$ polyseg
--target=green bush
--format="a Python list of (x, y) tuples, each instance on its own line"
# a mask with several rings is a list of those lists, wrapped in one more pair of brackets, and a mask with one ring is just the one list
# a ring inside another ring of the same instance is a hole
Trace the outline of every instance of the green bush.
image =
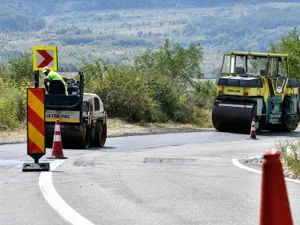
[(25, 81), (33, 80), (32, 61), (31, 53), (27, 52), (23, 52), (20, 56), (14, 57), (9, 56), (7, 60), (5, 61), (0, 62), (0, 73), (1, 77), (6, 79), (3, 81), (11, 81), (16, 85), (20, 85)]
[(282, 36), (280, 41), (276, 43), (271, 45), (270, 51), (275, 53), (279, 53), (288, 54), (289, 58), (289, 76), (296, 79), (300, 82), (300, 77), (299, 73), (300, 67), (300, 57), (299, 53), (300, 49), (300, 41), (297, 28), (296, 26), (292, 31), (288, 32), (286, 36)]
[(115, 68), (109, 68), (105, 77), (105, 82), (99, 85), (99, 89), (94, 91), (105, 99), (105, 104), (112, 117), (113, 116), (120, 116), (124, 118), (131, 119), (135, 121), (144, 120), (151, 120), (151, 114), (149, 109), (151, 106), (151, 100), (148, 93), (147, 87), (145, 87), (140, 79), (135, 74), (128, 70), (122, 70)]
[(198, 115), (201, 115), (199, 109), (207, 107), (208, 108), (215, 94), (215, 85), (211, 82), (206, 83), (196, 82), (202, 75), (200, 67), (202, 60), (202, 48), (198, 45), (192, 45), (185, 49), (178, 45), (171, 45), (167, 39), (165, 43), (157, 52), (152, 49), (148, 49), (145, 54), (136, 58), (131, 66), (126, 65), (118, 66), (108, 64), (103, 59), (99, 58), (94, 59), (90, 62), (85, 59), (81, 58), (82, 65), (81, 70), (85, 73), (86, 91), (98, 94), (102, 99), (109, 116), (114, 117), (119, 117), (138, 122), (142, 121), (153, 122), (166, 122), (171, 121), (181, 123), (190, 123), (199, 122)]
[(193, 111), (194, 102), (192, 97), (186, 88), (181, 84), (175, 81), (177, 80), (169, 77), (152, 75), (152, 81), (149, 82), (149, 87), (151, 91), (151, 95), (152, 99), (159, 103), (161, 112), (165, 116), (164, 120), (178, 122), (191, 122), (192, 115)]
[(281, 152), (281, 156), (283, 160), (284, 165), (292, 171), (293, 175), (299, 178), (300, 178), (300, 139), (293, 140), (287, 139), (289, 140), (280, 141), (276, 142), (276, 148)]
[(20, 93), (17, 89), (16, 87), (11, 87), (11, 85), (7, 83), (4, 83), (0, 81), (0, 122), (1, 126), (0, 128), (16, 128), (19, 124), (20, 126), (20, 105), (22, 105), (22, 97)]
[(200, 67), (203, 57), (202, 49), (200, 45), (191, 45), (187, 48), (177, 45), (171, 45), (168, 39), (166, 40), (163, 46), (156, 51), (152, 49), (147, 50), (144, 55), (140, 56), (135, 59), (135, 66), (139, 73), (145, 74), (147, 84), (148, 84), (151, 90), (153, 100), (159, 103), (162, 113), (167, 116), (167, 120), (182, 123), (196, 121), (194, 117), (195, 103), (194, 89), (196, 84), (195, 80), (196, 80), (202, 77), (202, 73)]
[(119, 117), (134, 121), (152, 121), (158, 119), (161, 115), (158, 116), (159, 106), (156, 102), (151, 99), (149, 87), (145, 85), (143, 78), (137, 75), (136, 71), (129, 67), (115, 67), (108, 65), (102, 60), (97, 59), (90, 63), (85, 62), (81, 70), (85, 73), (86, 87), (86, 91), (98, 94), (101, 98), (110, 117)]
[(194, 93), (196, 103), (195, 104), (200, 108), (211, 109), (214, 101), (216, 97), (216, 84), (214, 80), (198, 80), (195, 86)]
[(32, 70), (32, 66), (31, 55), (26, 52), (17, 57), (9, 57), (7, 61), (2, 61), (0, 64), (0, 124), (2, 128), (15, 128), (22, 124), (24, 124), (26, 119), (26, 110), (27, 106), (26, 99), (27, 95), (26, 93), (27, 87), (32, 87), (33, 85), (31, 81), (33, 73)]

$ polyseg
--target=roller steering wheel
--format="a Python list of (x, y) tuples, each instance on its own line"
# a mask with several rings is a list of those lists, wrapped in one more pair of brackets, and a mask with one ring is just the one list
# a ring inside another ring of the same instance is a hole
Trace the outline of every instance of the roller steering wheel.
[(74, 78), (71, 79), (73, 80), (67, 80), (67, 84), (70, 85), (75, 85), (77, 82), (78, 81)]

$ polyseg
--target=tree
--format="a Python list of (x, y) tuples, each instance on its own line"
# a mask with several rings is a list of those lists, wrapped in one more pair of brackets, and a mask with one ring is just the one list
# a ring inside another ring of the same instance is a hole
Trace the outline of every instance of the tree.
[(88, 89), (96, 85), (94, 84), (100, 83), (104, 81), (104, 77), (107, 72), (108, 68), (110, 65), (107, 64), (104, 59), (100, 58), (93, 58), (91, 63), (90, 61), (89, 61), (83, 57), (77, 57), (81, 63), (80, 70), (85, 73), (86, 88)]
[(299, 74), (300, 68), (300, 41), (299, 37), (297, 33), (297, 27), (293, 27), (295, 28), (291, 31), (289, 31), (287, 35), (282, 37), (281, 39), (278, 43), (272, 44), (271, 43), (271, 47), (270, 51), (274, 53), (281, 53), (288, 54), (289, 66), (289, 76), (296, 79), (300, 82), (300, 72)]
[(15, 84), (20, 85), (22, 82), (27, 81), (32, 81), (33, 78), (32, 61), (31, 53), (27, 52), (23, 52), (18, 56), (15, 57), (9, 56), (7, 61), (2, 61), (0, 64), (0, 74), (6, 74), (6, 77), (9, 77)]
[(86, 91), (98, 94), (103, 101), (110, 116), (115, 117), (120, 117), (136, 121), (159, 122), (173, 121), (176, 122), (189, 122), (193, 121), (194, 111), (196, 107), (195, 101), (203, 98), (195, 98), (192, 94), (203, 95), (207, 92), (195, 92), (194, 89), (198, 86), (196, 80), (202, 76), (200, 65), (202, 61), (202, 51), (199, 45), (193, 45), (187, 48), (184, 48), (178, 45), (170, 45), (168, 39), (163, 46), (157, 51), (149, 48), (144, 55), (135, 58), (134, 65), (114, 65), (106, 63), (102, 58), (95, 58), (91, 61), (81, 58), (82, 67), (79, 69), (85, 73)]
[(192, 90), (196, 84), (195, 80), (201, 78), (202, 76), (200, 65), (202, 61), (203, 54), (200, 45), (191, 45), (186, 49), (181, 46), (175, 44), (171, 45), (167, 39), (162, 47), (157, 51), (152, 49), (148, 49), (145, 54), (135, 59), (135, 65), (137, 69), (145, 78), (147, 84), (152, 90), (152, 98), (157, 102), (163, 112), (168, 118), (170, 120), (177, 122), (185, 122), (189, 121), (191, 116), (193, 113), (193, 105)]
[(183, 84), (187, 87), (194, 85), (194, 79), (200, 79), (203, 75), (200, 66), (203, 59), (203, 53), (200, 44), (192, 44), (186, 49), (179, 45), (175, 44), (172, 46), (167, 38), (164, 44), (157, 52), (153, 49), (148, 49), (145, 54), (135, 59), (135, 65), (139, 68), (153, 71), (160, 76), (166, 76), (170, 78), (174, 79)]

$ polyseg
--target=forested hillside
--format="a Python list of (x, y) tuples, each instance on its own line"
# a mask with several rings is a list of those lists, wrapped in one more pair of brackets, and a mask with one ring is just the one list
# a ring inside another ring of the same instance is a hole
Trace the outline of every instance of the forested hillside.
[[(57, 15), (68, 13), (89, 13), (97, 11), (112, 10), (141, 9), (157, 9), (176, 8), (181, 9), (195, 7), (215, 7), (217, 6), (230, 7), (234, 5), (244, 4), (249, 5), (257, 5), (269, 2), (293, 3), (298, 1), (288, 0), (239, 0), (238, 1), (232, 0), (200, 0), (202, 1), (194, 0), (138, 0), (140, 1), (132, 0), (91, 0), (87, 2), (86, 0), (57, 0), (53, 1), (49, 0), (43, 1), (1, 0), (0, 17), (0, 31), (27, 31), (43, 29), (45, 26), (44, 16)], [(284, 27), (286, 23), (292, 22), (290, 18), (298, 19), (288, 11), (284, 16), (284, 20), (276, 13), (277, 17), (272, 16), (270, 18), (266, 7), (263, 12), (256, 12), (261, 15), (255, 19), (262, 21), (267, 18), (271, 19), (271, 27), (274, 23), (273, 18), (276, 18), (275, 24), (277, 25), (280, 19)], [(209, 21), (203, 21), (201, 20), (197, 23), (206, 23)], [(223, 24), (218, 24), (217, 29), (223, 26)], [(252, 25), (251, 21), (245, 21)], [(254, 26), (260, 25), (255, 22)]]
[(263, 0), (240, 1), (228, 0), (199, 1), (193, 0), (178, 1), (172, 0), (143, 0), (139, 1), (127, 0), (110, 0), (72, 1), (68, 0), (38, 1), (5, 0), (1, 2), (0, 17), (0, 58), (5, 58), (9, 55), (14, 56), (20, 55), (24, 50), (29, 51), (36, 45), (53, 45), (58, 46), (59, 60), (59, 70), (76, 70), (76, 59), (78, 55), (87, 57), (100, 56), (108, 63), (121, 64), (123, 59), (131, 59), (144, 53), (147, 48), (155, 49), (162, 45), (167, 38), (171, 42), (186, 47), (192, 44), (200, 44), (204, 51), (203, 73), (205, 77), (217, 77), (222, 54), (231, 50), (263, 52), (269, 51), (270, 45), (280, 40), (281, 36), (295, 27), (300, 26), (300, 3), (284, 0), (277, 0), (273, 1)]
[(88, 0), (90, 1), (82, 0), (55, 0), (33, 1), (13, 0), (9, 1), (7, 0), (3, 0), (4, 4), (13, 8), (17, 8), (21, 11), (25, 13), (29, 13), (33, 15), (39, 14), (44, 15), (45, 13), (49, 14), (53, 14), (65, 12), (70, 12), (79, 11), (81, 12), (95, 10), (102, 10), (139, 9), (144, 8), (142, 9), (177, 7), (205, 7), (220, 6), (243, 3), (255, 4), (269, 2), (298, 2), (291, 0), (227, 0), (162, 0), (119, 0)]
[(44, 28), (46, 24), (44, 18), (42, 17), (37, 17), (33, 15), (28, 15), (24, 13), (21, 12), (21, 10), (15, 9), (5, 6), (1, 6), (0, 11), (0, 32), (15, 31), (34, 31), (39, 30)]

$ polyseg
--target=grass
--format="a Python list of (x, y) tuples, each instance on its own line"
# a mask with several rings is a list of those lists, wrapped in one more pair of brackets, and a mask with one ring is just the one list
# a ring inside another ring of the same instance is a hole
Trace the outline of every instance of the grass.
[(281, 152), (281, 156), (284, 166), (290, 170), (295, 178), (300, 178), (300, 139), (293, 140), (287, 139), (289, 140), (280, 141), (276, 143), (276, 145), (277, 149)]
[(22, 142), (26, 140), (27, 136), (27, 132), (25, 127), (21, 127), (21, 128), (11, 130), (1, 131), (0, 132), (0, 143), (7, 143), (18, 142)]

